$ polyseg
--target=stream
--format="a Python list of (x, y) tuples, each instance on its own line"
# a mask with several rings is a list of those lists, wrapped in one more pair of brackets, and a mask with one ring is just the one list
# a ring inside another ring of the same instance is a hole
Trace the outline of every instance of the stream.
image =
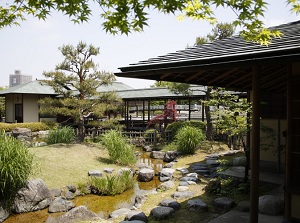
[[(140, 191), (147, 190), (145, 191), (151, 190), (155, 188), (160, 184), (159, 180), (156, 175), (153, 180), (149, 182), (138, 182), (135, 188), (124, 192), (121, 194), (113, 196), (108, 196), (88, 195), (75, 197), (72, 201), (76, 206), (84, 205), (90, 210), (94, 212), (103, 218), (108, 218), (109, 214), (113, 211), (120, 208), (132, 207), (136, 194)], [(38, 211), (19, 214), (14, 214), (4, 221), (4, 223), (26, 223), (30, 222), (39, 223), (45, 223), (50, 215), (52, 217), (57, 217), (65, 213), (48, 213), (48, 208), (45, 209)], [(154, 159), (150, 158), (150, 153), (139, 150), (140, 155), (137, 162), (146, 164), (154, 169), (155, 173), (161, 170), (164, 164), (162, 160), (158, 159)]]

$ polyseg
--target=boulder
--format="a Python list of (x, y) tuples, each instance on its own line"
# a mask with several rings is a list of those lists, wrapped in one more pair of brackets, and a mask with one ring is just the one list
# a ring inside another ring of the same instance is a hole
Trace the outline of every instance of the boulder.
[(55, 219), (52, 218), (54, 217), (49, 217), (46, 223), (74, 223), (82, 221), (89, 221), (96, 220), (100, 220), (102, 219), (93, 212), (89, 210), (84, 206), (79, 206), (77, 207), (72, 209), (65, 214)]
[(76, 191), (76, 186), (74, 185), (68, 185), (67, 187), (68, 191), (72, 192), (73, 193), (77, 192)]
[(136, 195), (134, 203), (134, 205), (136, 208), (140, 208), (144, 203), (147, 199), (145, 195)]
[(7, 212), (4, 208), (3, 210), (3, 208), (0, 204), (0, 223), (4, 222), (9, 216), (8, 210)]
[(50, 193), (52, 197), (52, 198), (59, 197), (60, 197), (62, 192), (61, 189), (52, 189), (51, 188)]
[(111, 213), (110, 213), (109, 217), (112, 218), (117, 218), (124, 215), (124, 216), (128, 214), (131, 210), (128, 208), (121, 208), (117, 210), (116, 210)]
[(27, 138), (27, 137), (31, 137), (32, 135), (32, 131), (28, 128), (22, 128), (18, 127), (14, 129), (13, 128), (12, 133), (15, 138), (18, 138), (19, 136)]
[(127, 220), (131, 222), (131, 221), (138, 220), (144, 222), (148, 222), (148, 219), (144, 212), (136, 210), (133, 210), (128, 213), (127, 214), (125, 218), (125, 220)]
[(153, 180), (154, 176), (154, 170), (152, 169), (146, 168), (144, 168), (140, 170), (138, 174), (138, 181), (144, 182), (148, 182), (152, 180)]
[(207, 211), (208, 209), (208, 205), (200, 199), (192, 199), (194, 200), (189, 200), (187, 203), (187, 209), (191, 211)]
[(163, 159), (164, 162), (171, 162), (177, 159), (177, 158), (179, 154), (177, 151), (167, 151), (164, 156)]
[(20, 213), (34, 211), (44, 209), (50, 205), (51, 199), (51, 194), (48, 188), (41, 179), (34, 179), (36, 180), (27, 181), (25, 187), (20, 189), (17, 193), (14, 203), (14, 210), (16, 213)]
[(175, 210), (179, 210), (181, 205), (180, 204), (180, 203), (173, 199), (166, 199), (162, 200), (159, 204), (159, 206), (170, 207), (174, 209)]
[(282, 199), (277, 197), (273, 195), (264, 195), (259, 197), (259, 212), (262, 214), (276, 216), (276, 215), (280, 215), (283, 213), (284, 209), (284, 203)]
[(164, 182), (172, 179), (173, 177), (173, 175), (175, 171), (175, 169), (169, 168), (164, 168), (160, 170), (159, 177), (161, 178), (159, 178), (161, 182)]
[(74, 203), (71, 202), (66, 200), (61, 197), (56, 197), (51, 203), (48, 210), (50, 214), (51, 213), (62, 212), (66, 212), (75, 207)]
[(161, 151), (153, 151), (150, 153), (150, 157), (154, 159), (163, 159), (165, 155), (165, 152)]
[(166, 207), (161, 206), (153, 208), (150, 212), (150, 216), (155, 219), (157, 220), (161, 220), (169, 218), (174, 212), (175, 212), (173, 208), (169, 207)]
[(148, 145), (144, 145), (142, 148), (143, 151), (148, 152), (152, 152), (152, 148)]
[(187, 186), (178, 186), (176, 190), (179, 192), (188, 191), (189, 189), (189, 187)]
[(174, 199), (178, 200), (188, 198), (190, 198), (194, 196), (194, 193), (191, 191), (185, 191), (181, 192), (175, 192), (171, 195)]
[(173, 188), (175, 185), (174, 181), (170, 180), (165, 182), (164, 182), (159, 185), (156, 190), (161, 191), (165, 191)]
[(75, 197), (75, 193), (74, 193), (70, 191), (66, 191), (64, 194), (65, 198), (68, 200), (73, 200)]
[(225, 210), (229, 210), (234, 207), (235, 204), (233, 200), (227, 197), (222, 197), (215, 199), (213, 202), (213, 206), (219, 209)]

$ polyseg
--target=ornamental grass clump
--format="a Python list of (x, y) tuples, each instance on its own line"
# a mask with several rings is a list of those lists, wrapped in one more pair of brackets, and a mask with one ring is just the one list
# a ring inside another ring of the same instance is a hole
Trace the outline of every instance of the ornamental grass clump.
[(110, 130), (110, 131), (104, 134), (101, 139), (104, 146), (107, 148), (109, 155), (110, 158), (114, 163), (122, 165), (130, 165), (135, 163), (136, 161), (136, 156), (135, 154), (133, 145), (129, 144), (125, 136), (122, 136), (121, 132), (114, 130)]
[(17, 191), (25, 185), (25, 183), (32, 171), (33, 160), (33, 156), (25, 146), (22, 142), (12, 137), (6, 135), (4, 131), (0, 131), (0, 200), (11, 201), (14, 197)]
[(46, 139), (46, 143), (49, 144), (66, 143), (70, 143), (74, 141), (76, 137), (75, 134), (74, 130), (73, 128), (68, 126), (64, 126), (64, 127), (58, 129), (52, 130), (49, 133)]
[(178, 150), (181, 154), (186, 155), (190, 154), (194, 154), (198, 147), (201, 141), (202, 141), (205, 139), (204, 135), (201, 130), (191, 126), (185, 126), (179, 130), (175, 137), (176, 139), (176, 143), (178, 146)]
[(93, 177), (90, 178), (88, 183), (90, 186), (92, 193), (99, 195), (113, 195), (120, 194), (129, 189), (133, 188), (135, 182), (133, 179), (131, 171), (123, 171), (122, 174), (118, 175), (107, 175), (105, 178)]

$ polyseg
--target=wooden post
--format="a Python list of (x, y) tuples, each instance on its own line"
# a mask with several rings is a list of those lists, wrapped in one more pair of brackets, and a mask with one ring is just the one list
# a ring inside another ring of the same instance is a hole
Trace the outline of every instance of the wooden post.
[(260, 147), (260, 72), (258, 66), (253, 66), (253, 76), (252, 85), (253, 95), (252, 99), (253, 103), (252, 124), (252, 134), (251, 157), (251, 172), (250, 199), (250, 223), (258, 223), (258, 209), (259, 187), (259, 179)]

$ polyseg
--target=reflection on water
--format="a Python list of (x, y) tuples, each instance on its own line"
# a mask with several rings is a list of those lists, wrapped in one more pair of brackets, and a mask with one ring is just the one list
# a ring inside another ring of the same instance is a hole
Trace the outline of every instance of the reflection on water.
[[(103, 218), (107, 218), (110, 213), (115, 210), (121, 208), (127, 207), (127, 208), (131, 207), (134, 203), (135, 195), (138, 192), (135, 190), (151, 190), (155, 188), (160, 184), (159, 180), (156, 175), (153, 180), (149, 182), (138, 182), (136, 189), (128, 190), (123, 193), (119, 195), (113, 196), (107, 196), (89, 195), (76, 197), (72, 201), (76, 206), (85, 205), (89, 209), (97, 214)], [(44, 209), (44, 210), (26, 213), (20, 214), (15, 214), (9, 217), (4, 223), (26, 223), (30, 222), (37, 223), (45, 223), (50, 215), (52, 217), (57, 217), (65, 213), (48, 213), (48, 209)], [(156, 173), (161, 170), (164, 164), (162, 160), (150, 158), (150, 153), (140, 151), (140, 155), (137, 163), (144, 163), (152, 167)]]

